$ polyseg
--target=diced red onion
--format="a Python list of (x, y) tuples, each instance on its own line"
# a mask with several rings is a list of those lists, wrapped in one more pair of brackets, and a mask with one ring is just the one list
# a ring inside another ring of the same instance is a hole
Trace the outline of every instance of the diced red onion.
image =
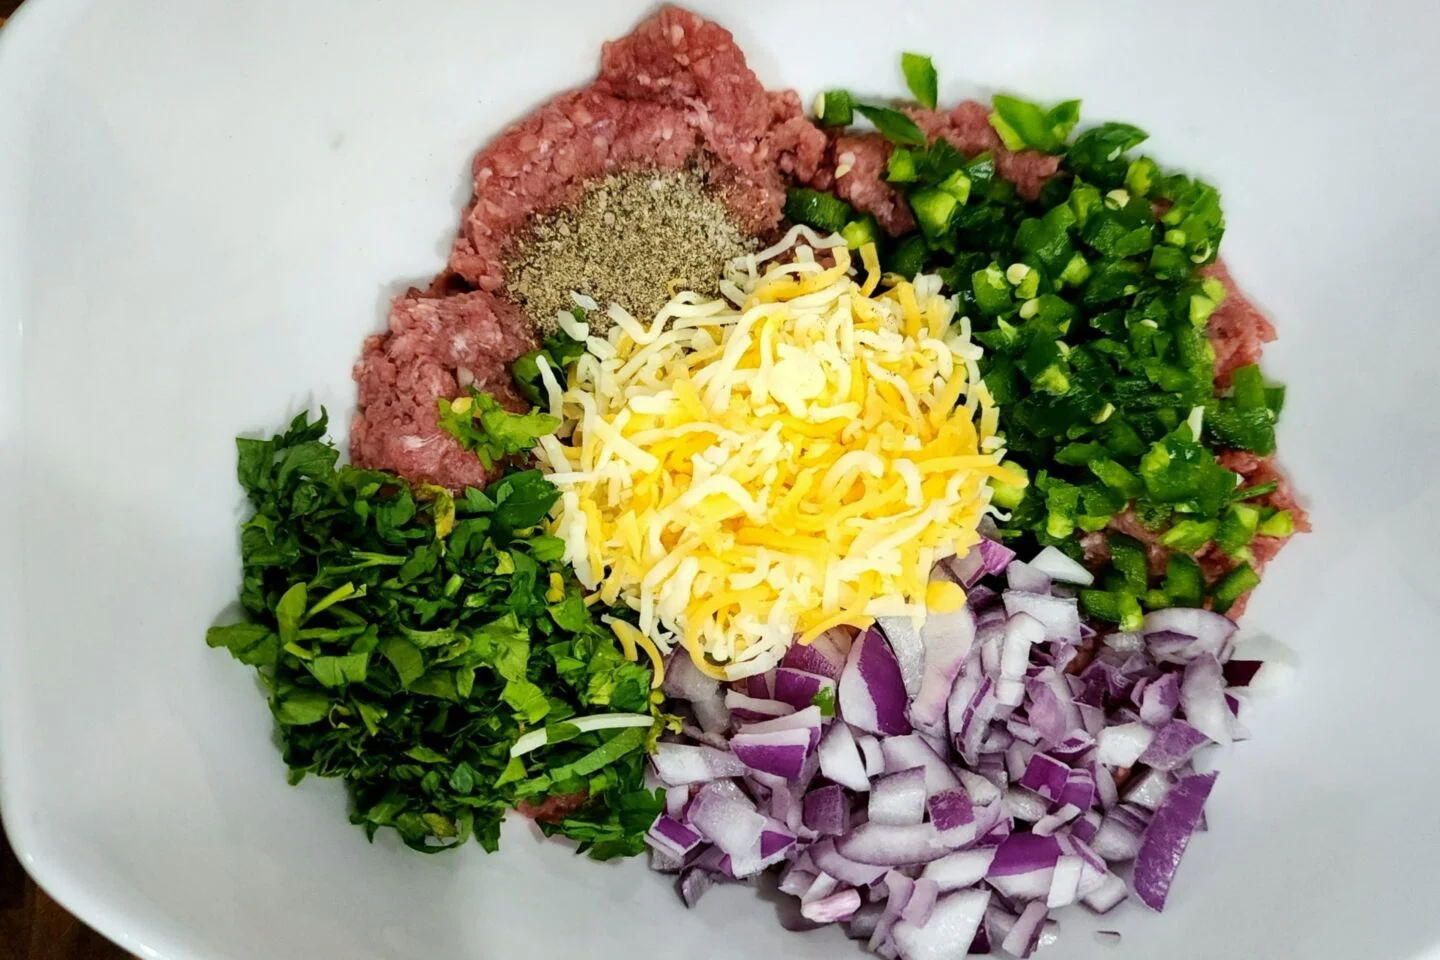
[(865, 764), (848, 725), (842, 722), (831, 724), (830, 730), (821, 738), (818, 748), (820, 770), (825, 777), (850, 789), (862, 792), (869, 790), (869, 777), (866, 772)]
[(887, 873), (887, 865), (864, 864), (851, 859), (838, 852), (834, 838), (826, 838), (809, 847), (807, 851), (812, 861), (818, 869), (842, 882), (856, 886), (867, 886), (875, 882)]
[(682, 898), (687, 907), (694, 908), (705, 892), (711, 888), (716, 881), (716, 873), (699, 867), (691, 867), (682, 872), (679, 886)]
[(1051, 579), (1046, 573), (1020, 560), (1014, 560), (1007, 566), (1005, 574), (1009, 589), (1023, 592), (1048, 595), (1052, 586)]
[(900, 913), (900, 920), (923, 927), (928, 921), (938, 900), (939, 890), (935, 881), (921, 877), (914, 881), (910, 895)]
[[(693, 866), (716, 874), (719, 879), (735, 880), (731, 859), (727, 854), (716, 846), (711, 845), (704, 847), (697, 858), (693, 861)], [(758, 855), (758, 844), (755, 853)]]
[(927, 863), (951, 852), (931, 824), (899, 825), (867, 823), (854, 827), (849, 834), (836, 840), (836, 849), (843, 856), (860, 863), (889, 866), (900, 866)]
[(1030, 562), (1030, 566), (1044, 573), (1053, 580), (1088, 587), (1094, 583), (1094, 575), (1081, 564), (1053, 546), (1045, 546)]
[(646, 841), (653, 847), (681, 860), (702, 843), (702, 837), (684, 824), (668, 816), (660, 816), (646, 834)]
[(1081, 811), (1079, 807), (1068, 803), (1060, 806), (1056, 811), (1046, 814), (1035, 821), (1032, 827), (1032, 832), (1040, 836), (1052, 836), (1076, 818)]
[(806, 794), (803, 806), (803, 824), (818, 834), (836, 836), (844, 834), (849, 829), (850, 813), (850, 802), (841, 784), (831, 784), (813, 790)]
[(1045, 814), (1048, 808), (1047, 802), (1036, 794), (1022, 788), (1013, 786), (1006, 791), (1003, 801), (1006, 811), (1014, 818), (1032, 823), (1042, 818)]
[(1265, 661), (1255, 660), (1241, 660), (1231, 659), (1224, 664), (1224, 678), (1228, 687), (1247, 687), (1265, 664)]
[(876, 623), (885, 636), (896, 660), (907, 697), (913, 698), (919, 691), (923, 675), (926, 652), (920, 629), (911, 616), (882, 616), (876, 618)]
[(1002, 790), (995, 782), (982, 774), (962, 768), (957, 768), (957, 773), (963, 787), (969, 795), (973, 803), (977, 805), (987, 805), (1000, 798)]
[(853, 889), (845, 889), (820, 899), (812, 900), (802, 903), (801, 912), (805, 918), (820, 923), (828, 923), (847, 919), (857, 911), (862, 904), (859, 892)]
[(1111, 872), (1105, 876), (1104, 880), (1095, 890), (1083, 896), (1082, 900), (1086, 906), (1098, 913), (1106, 913), (1127, 898), (1128, 893), (1125, 881)]
[(1015, 957), (1026, 958), (1032, 954), (1038, 942), (1042, 928), (1048, 912), (1043, 900), (1032, 900), (1024, 909), (1010, 931), (1001, 943), (1001, 949)]
[(760, 855), (762, 859), (771, 860), (782, 854), (796, 843), (796, 837), (780, 830), (763, 830), (760, 840)]
[(885, 772), (894, 773), (918, 767), (923, 770), (926, 791), (931, 794), (960, 787), (960, 782), (950, 764), (916, 733), (903, 736), (889, 737), (880, 741), (880, 748), (883, 756)]
[(685, 865), (685, 858), (676, 856), (652, 846), (649, 850), (649, 868), (653, 871), (668, 874), (679, 874)]
[(1097, 736), (1097, 762), (1114, 767), (1128, 767), (1135, 764), (1154, 738), (1154, 730), (1137, 721), (1108, 727)]
[[(1068, 731), (1049, 751), (1053, 756), (1067, 763), (1073, 764), (1081, 762), (1085, 757), (1095, 746), (1095, 740), (1082, 726), (1078, 726)], [(1077, 717), (1080, 715), (1077, 704)]]
[(1016, 556), (1015, 552), (996, 541), (989, 538), (983, 538), (978, 545), (984, 568), (987, 574), (997, 574), (1003, 571)]
[(961, 556), (953, 556), (940, 561), (937, 565), (936, 570), (968, 590), (976, 585), (981, 578), (986, 575), (983, 553), (978, 547)]
[(684, 812), (688, 804), (693, 791), (692, 786), (688, 785), (666, 786), (665, 791), (666, 815), (678, 820), (683, 818)]
[(1024, 695), (1024, 679), (1029, 665), (1031, 648), (1045, 639), (1046, 629), (1043, 623), (1027, 612), (1022, 612), (1011, 616), (1006, 624), (999, 668), (1000, 681), (996, 689), (996, 698), (1002, 704), (1014, 706), (1022, 703)]
[(703, 673), (694, 663), (687, 651), (681, 650), (667, 658), (662, 691), (668, 696), (689, 701), (697, 701), (711, 698), (719, 693), (719, 681)]
[(1084, 866), (1084, 862), (1079, 856), (1063, 855), (1056, 862), (1051, 886), (1045, 904), (1048, 909), (1055, 909), (1069, 905), (1077, 900), (1080, 881)]
[(778, 884), (779, 891), (797, 897), (808, 891), (818, 875), (816, 871), (807, 869), (792, 861), (782, 871)]
[(691, 701), (691, 708), (699, 725), (704, 732), (711, 735), (723, 734), (731, 726), (731, 714), (722, 694), (718, 690), (707, 698)]
[(1168, 673), (1146, 685), (1139, 704), (1141, 720), (1151, 726), (1162, 726), (1172, 719), (1179, 702), (1180, 676), (1174, 673)]
[(922, 926), (902, 920), (894, 926), (892, 934), (900, 956), (906, 960), (964, 960), (984, 918), (992, 895), (987, 890), (961, 890), (937, 899), (927, 923)]
[(819, 708), (812, 705), (790, 714), (769, 719), (747, 723), (739, 727), (737, 734), (753, 734), (802, 729), (806, 730), (810, 735), (810, 748), (818, 744), (824, 720)]
[(835, 680), (825, 676), (783, 666), (775, 670), (775, 699), (789, 704), (798, 711), (812, 705), (822, 689), (833, 693), (835, 686)]
[(1183, 721), (1171, 720), (1158, 729), (1153, 739), (1139, 759), (1139, 763), (1161, 771), (1173, 771), (1189, 761), (1200, 747), (1209, 741), (1203, 733)]
[(706, 746), (660, 742), (650, 760), (657, 773), (666, 784), (675, 786), (712, 781), (722, 778), (743, 775), (746, 766), (733, 753), (725, 752)]
[(738, 733), (730, 739), (733, 753), (749, 768), (789, 779), (798, 778), (803, 768), (806, 756), (810, 749), (811, 733), (808, 728), (752, 733)]
[(1006, 590), (1001, 594), (1007, 615), (1013, 618), (1018, 613), (1027, 614), (1041, 623), (1044, 633), (1044, 639), (1076, 644), (1081, 642), (1081, 637), (1078, 600), (1027, 593), (1013, 590)]
[(867, 939), (873, 934), (884, 911), (884, 905), (880, 903), (866, 903), (860, 907), (847, 923), (846, 928), (847, 936), (855, 940)]
[(1236, 623), (1223, 615), (1199, 608), (1172, 607), (1145, 614), (1141, 631), (1156, 659), (1166, 662), (1185, 663), (1204, 653), (1219, 656), (1236, 632)]
[(1138, 633), (1115, 632), (1105, 636), (1103, 642), (1105, 646), (1118, 652), (1127, 654), (1139, 652), (1145, 649), (1145, 641), (1143, 636)]
[(1070, 769), (1067, 765), (1043, 753), (1037, 753), (1030, 758), (1024, 772), (1018, 780), (1019, 785), (1027, 788), (1051, 801), (1058, 801), (1065, 788)]
[(1023, 899), (1027, 900), (1042, 899), (1048, 895), (1055, 864), (1061, 853), (1059, 843), (1052, 837), (1041, 837), (1031, 833), (1018, 833), (1010, 836), (1000, 844), (987, 875), (987, 881), (1011, 900)]
[(1216, 773), (1188, 776), (1175, 786), (1152, 819), (1142, 838), (1134, 869), (1133, 880), (1134, 889), (1140, 901), (1158, 912), (1163, 909), (1177, 869), (1192, 836), (1203, 814), (1203, 807), (1216, 781)]
[[(1079, 712), (1070, 696), (1068, 688), (1064, 690), (1065, 700), (1063, 706), (1057, 691), (1063, 685), (1049, 682), (1042, 678), (1043, 674), (1027, 680), (1025, 685), (1029, 701), (1026, 712), (1029, 725), (1035, 730), (1037, 736), (1052, 742), (1059, 742), (1065, 735), (1065, 731), (1080, 724)], [(1058, 677), (1051, 668), (1044, 668), (1053, 676)], [(1070, 717), (1073, 712), (1073, 723)]]
[(879, 629), (871, 628), (857, 639), (848, 656), (839, 681), (837, 699), (840, 712), (848, 723), (867, 732), (883, 735), (909, 734), (911, 727), (906, 715), (908, 704), (898, 662)]
[(777, 700), (757, 698), (732, 690), (725, 694), (725, 703), (737, 721), (744, 722), (762, 721), (788, 715), (795, 712), (795, 707)]
[(897, 825), (909, 825), (920, 824), (924, 819), (927, 798), (924, 769), (916, 767), (911, 769), (891, 774), (876, 780), (872, 784), (868, 802), (868, 818), (870, 823)]
[(1139, 830), (1133, 828), (1133, 824), (1124, 817), (1117, 817), (1112, 810), (1102, 821), (1089, 843), (1096, 853), (1109, 862), (1121, 862), (1133, 859), (1139, 849)]
[(951, 733), (957, 750), (968, 764), (973, 766), (979, 762), (980, 748), (989, 730), (989, 726), (1000, 704), (995, 696), (995, 682), (987, 675), (980, 683), (971, 697), (958, 711), (958, 723), (956, 719), (958, 702), (953, 698), (950, 705), (951, 721)]
[(967, 588), (967, 604), (973, 611), (979, 611), (997, 599), (999, 594), (989, 587), (982, 584), (978, 584)]
[(849, 648), (848, 640), (843, 649), (837, 644), (831, 632), (827, 632), (808, 645), (792, 644), (787, 650), (780, 663), (781, 667), (796, 669), (838, 680)]
[(923, 668), (919, 688), (909, 709), (909, 718), (914, 725), (922, 730), (935, 731), (941, 727), (947, 700), (962, 666), (970, 652), (976, 636), (976, 624), (973, 612), (967, 606), (948, 614), (930, 614), (919, 633), (923, 646)]
[(689, 826), (713, 843), (717, 848), (733, 858), (758, 853), (761, 836), (767, 825), (767, 819), (760, 815), (749, 800), (716, 789), (717, 784), (707, 784), (694, 798), (688, 812)]
[(1226, 702), (1222, 667), (1215, 657), (1207, 652), (1198, 655), (1187, 664), (1180, 690), (1180, 704), (1189, 725), (1220, 745), (1227, 746), (1232, 742), (1231, 720), (1233, 716)]
[(977, 847), (972, 849), (955, 852), (927, 864), (922, 871), (922, 877), (934, 881), (942, 893), (974, 885), (984, 879), (995, 856), (996, 847)]
[(943, 833), (973, 824), (975, 818), (973, 804), (969, 794), (963, 788), (957, 788), (944, 790), (929, 796), (926, 805), (930, 820), (937, 830)]
[(1058, 799), (1061, 804), (1071, 805), (1082, 811), (1090, 809), (1095, 802), (1097, 791), (1095, 776), (1087, 769), (1072, 769), (1067, 776), (1066, 782)]
[(872, 779), (883, 774), (885, 770), (885, 762), (880, 740), (868, 734), (863, 734), (855, 738), (856, 743), (861, 753), (866, 774)]
[(1004, 640), (1008, 621), (1001, 610), (994, 612), (993, 616), (989, 614), (977, 618), (977, 634), (975, 645), (980, 650), (980, 666), (983, 679), (998, 677), (1003, 656)]
[(1094, 837), (1102, 818), (1102, 813), (1092, 809), (1085, 812), (1072, 823), (1071, 836), (1086, 841), (1090, 840)]
[[(1225, 680), (1254, 678), (1254, 668), (1223, 668), (1233, 648), (1233, 626), (1203, 611), (1147, 615), (1141, 635), (1110, 634), (1078, 676), (1068, 676), (1079, 639), (1096, 634), (1078, 620), (1074, 584), (1085, 584), (1088, 572), (1054, 549), (1021, 564), (1005, 548), (986, 540), (967, 558), (943, 560), (933, 574), (967, 582), (968, 570), (1006, 573), (1010, 588), (999, 600), (973, 585), (962, 612), (927, 617), (916, 652), (905, 653), (908, 619), (853, 636), (843, 630), (817, 650), (788, 654), (779, 667), (726, 693), (681, 674), (666, 685), (674, 696), (689, 694), (700, 729), (685, 727), (686, 735), (710, 739), (729, 727), (723, 712), (704, 721), (700, 704), (729, 705), (739, 726), (725, 750), (683, 755), (664, 744), (654, 777), (671, 788), (665, 811), (648, 834), (655, 866), (681, 872), (682, 886), (750, 876), (788, 859), (780, 889), (801, 900), (800, 915), (784, 922), (794, 930), (838, 920), (882, 957), (955, 958), (996, 945), (1024, 956), (1056, 935), (1047, 911), (1079, 901), (1102, 913), (1126, 898), (1126, 885), (1106, 865), (1135, 859), (1136, 889), (1150, 905), (1162, 904), (1171, 879), (1158, 866), (1178, 858), (1189, 835), (1203, 828), (1204, 788), (1184, 807), (1194, 752), (1212, 739), (1211, 724), (1233, 740), (1241, 728)], [(836, 719), (821, 718), (813, 700), (833, 683)], [(1111, 769), (1140, 765), (1120, 797)], [(954, 937), (939, 935), (948, 915), (962, 927)], [(946, 914), (957, 897), (972, 898), (968, 910)], [(868, 804), (857, 808), (854, 794), (868, 790)]]

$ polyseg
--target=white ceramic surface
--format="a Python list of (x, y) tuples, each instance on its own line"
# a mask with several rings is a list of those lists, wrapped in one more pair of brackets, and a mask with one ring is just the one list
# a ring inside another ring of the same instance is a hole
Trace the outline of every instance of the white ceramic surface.
[[(646, 4), (382, 0), (30, 0), (0, 39), (0, 791), (7, 830), (27, 867), (62, 903), (139, 955), (177, 960), (394, 960), (537, 957), (811, 958), (860, 956), (833, 931), (798, 937), (776, 927), (773, 906), (741, 888), (719, 889), (692, 913), (639, 864), (595, 865), (510, 823), (501, 855), (415, 856), (387, 839), (371, 846), (344, 820), (341, 786), (317, 781), (287, 788), (261, 698), (249, 673), (201, 642), (204, 628), (231, 599), (237, 577), (232, 435), (277, 427), (301, 404), (324, 401), (342, 422), (352, 403), (349, 365), (392, 293), (437, 271), (456, 225), (470, 154), (512, 117), (594, 72), (600, 40), (627, 32)], [(828, 84), (897, 95), (900, 49), (935, 53), (945, 100), (1002, 87), (1041, 98), (1084, 97), (1086, 118), (1131, 120), (1151, 130), (1154, 155), (1213, 177), (1225, 195), (1233, 273), (1276, 318), (1284, 338), (1267, 353), (1267, 371), (1291, 384), (1281, 446), (1318, 526), (1273, 567), (1246, 624), (1294, 649), (1299, 682), (1246, 715), (1256, 737), (1225, 758), (1206, 833), (1195, 839), (1164, 917), (1128, 907), (1098, 922), (1068, 911), (1058, 958), (1397, 960), (1440, 955), (1440, 831), (1431, 812), (1440, 786), (1436, 621), (1440, 512), (1433, 391), (1440, 341), (1430, 285), (1440, 253), (1440, 138), (1434, 118), (1436, 3), (1288, 2), (757, 2), (697, 2), (732, 28), (764, 80), (810, 93)], [(1122, 929), (1121, 948), (1098, 946), (1087, 929)]]

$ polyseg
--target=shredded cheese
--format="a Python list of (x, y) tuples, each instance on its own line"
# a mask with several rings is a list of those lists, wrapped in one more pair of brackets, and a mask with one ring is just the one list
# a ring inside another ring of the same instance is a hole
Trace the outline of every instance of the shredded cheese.
[(591, 338), (567, 385), (544, 378), (551, 406), (568, 428), (541, 443), (536, 457), (561, 494), (553, 525), (580, 580), (605, 603), (622, 602), (638, 613), (639, 628), (610, 623), (626, 654), (634, 660), (642, 649), (654, 662), (677, 640), (707, 675), (732, 680), (775, 666), (792, 642), (806, 643), (837, 625), (867, 626), (874, 617), (954, 610), (964, 592), (928, 582), (934, 561), (967, 550), (978, 541), (977, 526), (989, 507), (989, 478), (1024, 483), (1005, 467), (993, 401), (977, 377), (978, 348), (935, 277), (882, 279), (872, 244), (859, 251), (866, 277), (858, 281), (847, 249), (796, 229), (784, 244), (730, 263), (717, 300), (682, 291), (647, 324), (612, 305), (609, 336)]

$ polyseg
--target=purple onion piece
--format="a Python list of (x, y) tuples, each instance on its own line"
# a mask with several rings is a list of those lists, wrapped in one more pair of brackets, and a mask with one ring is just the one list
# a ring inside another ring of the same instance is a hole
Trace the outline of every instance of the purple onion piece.
[(916, 767), (877, 779), (872, 784), (868, 802), (868, 819), (870, 823), (896, 825), (917, 825), (924, 820), (927, 797), (924, 768)]
[(1190, 840), (1203, 814), (1203, 807), (1213, 788), (1217, 775), (1212, 773), (1187, 777), (1178, 783), (1155, 814), (1141, 839), (1133, 876), (1134, 891), (1141, 902), (1157, 911), (1163, 910), (1176, 872)]
[(922, 926), (902, 919), (893, 927), (893, 937), (900, 956), (906, 960), (962, 960), (968, 947), (974, 939), (984, 917), (991, 898), (990, 892), (985, 890), (962, 890), (939, 897), (932, 910), (928, 922)]
[(909, 734), (911, 726), (906, 716), (908, 704), (898, 662), (881, 632), (872, 627), (858, 638), (848, 656), (839, 681), (837, 699), (840, 712), (847, 723), (868, 732), (883, 735)]

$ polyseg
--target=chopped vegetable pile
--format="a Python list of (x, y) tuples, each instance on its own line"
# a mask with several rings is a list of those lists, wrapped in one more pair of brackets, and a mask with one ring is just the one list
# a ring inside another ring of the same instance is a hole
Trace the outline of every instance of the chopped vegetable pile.
[[(636, 854), (663, 798), (642, 785), (646, 748), (662, 728), (651, 694), (652, 670), (621, 655), (611, 631), (595, 621), (562, 557), (563, 543), (538, 528), (559, 493), (535, 470), (514, 471), (486, 488), (455, 497), (435, 486), (413, 490), (396, 476), (336, 464), (338, 453), (325, 439), (324, 413), (313, 423), (302, 413), (284, 434), (265, 440), (238, 438), (238, 475), (255, 511), (241, 528), (244, 622), (211, 628), (206, 641), (258, 670), (267, 689), (293, 783), (310, 773), (345, 779), (355, 800), (352, 820), (373, 834), (390, 826), (412, 847), (429, 853), (458, 845), (473, 835), (486, 849), (495, 850), (505, 808), (522, 804), (555, 812), (542, 828), (572, 838), (597, 859)], [(606, 727), (589, 718), (597, 713), (625, 725)], [(527, 735), (530, 748), (513, 749)]]
[[(894, 110), (857, 107), (893, 145), (885, 178), (905, 197), (919, 230), (887, 245), (886, 268), (907, 278), (923, 270), (939, 272), (986, 349), (984, 378), (1001, 410), (1001, 426), (1013, 463), (1029, 472), (1028, 487), (997, 487), (994, 503), (1012, 512), (1001, 533), (1020, 548), (1053, 544), (1077, 559), (1085, 554), (1079, 536), (1105, 530), (1123, 516), (1157, 535), (1170, 555), (1164, 570), (1148, 567), (1140, 544), (1120, 532), (1108, 535), (1111, 567), (1085, 599), (1087, 613), (1133, 631), (1145, 609), (1206, 604), (1223, 612), (1259, 581), (1248, 550), (1255, 535), (1285, 537), (1295, 530), (1290, 513), (1250, 502), (1275, 490), (1274, 483), (1248, 488), (1215, 457), (1223, 449), (1270, 455), (1284, 390), (1267, 384), (1254, 364), (1232, 371), (1227, 389), (1215, 387), (1214, 351), (1205, 336), (1206, 321), (1227, 295), (1223, 283), (1205, 270), (1215, 260), (1225, 226), (1217, 192), (1205, 182), (1162, 170), (1151, 158), (1130, 153), (1147, 135), (1129, 124), (1106, 123), (1069, 138), (1079, 118), (1078, 100), (1046, 109), (1013, 97), (995, 96), (990, 121), (1008, 150), (1030, 149), (1059, 156), (1059, 170), (1030, 202), (997, 175), (990, 153), (967, 158), (941, 137), (928, 144), (911, 119)], [(802, 188), (789, 192), (788, 217), (865, 242), (878, 236), (874, 222), (835, 197)], [(926, 59), (906, 54), (903, 70), (918, 101), (933, 106), (934, 74)], [(836, 104), (853, 104), (848, 92), (822, 94), (816, 114), (824, 125), (850, 122)], [(1224, 576), (1202, 577), (1196, 554), (1228, 557)]]
[(1235, 692), (1256, 677), (1260, 664), (1232, 659), (1236, 625), (1214, 611), (1174, 609), (1149, 613), (1136, 633), (1111, 633), (1097, 651), (1083, 652), (1084, 631), (1074, 590), (1093, 580), (1085, 568), (1050, 546), (1026, 564), (998, 542), (985, 541), (967, 555), (941, 563), (935, 575), (969, 589), (968, 606), (945, 616), (931, 616), (917, 633), (908, 618), (887, 618), (860, 634), (834, 630), (809, 647), (793, 646), (778, 669), (727, 689), (678, 661), (665, 686), (694, 718), (693, 743), (660, 742), (653, 763), (666, 789), (666, 810), (649, 833), (654, 868), (678, 874), (681, 894), (690, 906), (715, 882), (734, 882), (781, 864), (779, 890), (796, 898), (799, 916), (813, 924), (837, 923), (882, 956), (916, 960), (993, 952), (1026, 958), (1053, 933), (1052, 911), (1077, 903), (1103, 914), (1130, 896), (1161, 911), (1217, 776), (1194, 768), (1197, 750), (1245, 737)]

